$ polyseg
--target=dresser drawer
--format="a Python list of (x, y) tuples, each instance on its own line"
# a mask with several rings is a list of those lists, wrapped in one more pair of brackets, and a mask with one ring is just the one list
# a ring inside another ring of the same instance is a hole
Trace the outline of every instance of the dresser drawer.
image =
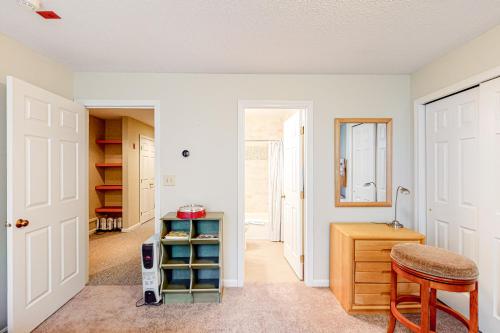
[[(383, 294), (381, 295), (389, 294), (390, 296), (391, 284), (389, 283), (385, 284), (369, 283), (355, 283), (355, 294)], [(415, 283), (398, 283), (398, 294), (402, 295), (409, 294), (413, 294), (418, 295), (420, 288), (419, 284)]]
[(389, 262), (391, 261), (390, 254), (392, 247), (397, 244), (404, 243), (420, 243), (416, 240), (411, 241), (407, 240), (396, 240), (392, 241), (384, 240), (355, 240), (355, 261), (378, 261)]
[[(391, 262), (355, 262), (355, 283), (391, 283)], [(398, 282), (409, 282), (409, 281), (401, 277), (398, 277)]]
[[(370, 284), (366, 283), (360, 284), (356, 283), (355, 286), (354, 303), (357, 305), (389, 305), (390, 301), (390, 294), (391, 284)], [(412, 283), (398, 283), (398, 294), (415, 295), (419, 295), (419, 285)]]

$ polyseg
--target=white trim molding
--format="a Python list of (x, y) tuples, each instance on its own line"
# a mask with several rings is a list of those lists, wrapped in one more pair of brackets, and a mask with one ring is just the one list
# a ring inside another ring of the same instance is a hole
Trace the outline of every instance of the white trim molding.
[[(160, 162), (161, 158), (160, 139), (161, 131), (156, 130), (160, 128), (160, 100), (100, 100), (78, 99), (75, 101), (87, 108), (135, 108), (154, 109), (155, 147), (155, 183), (160, 185)], [(160, 231), (161, 213), (160, 186), (155, 186), (155, 232), (157, 233)], [(127, 228), (125, 232), (130, 231), (141, 224), (140, 224)], [(88, 138), (88, 117), (87, 115), (86, 124), (87, 136)], [(88, 211), (88, 192), (86, 196), (87, 208)], [(89, 271), (87, 266), (87, 282), (88, 280), (88, 273)], [(86, 244), (88, 252), (88, 240)], [(88, 168), (86, 171), (88, 175)]]
[(244, 253), (245, 249), (244, 220), (244, 199), (245, 195), (244, 180), (245, 122), (244, 111), (247, 109), (257, 108), (264, 109), (299, 109), (304, 110), (304, 126), (305, 130), (304, 145), (304, 237), (304, 281), (306, 286), (313, 286), (314, 282), (313, 277), (314, 268), (313, 245), (313, 223), (314, 219), (313, 210), (313, 139), (313, 101), (275, 100), (238, 100), (238, 205), (237, 212), (238, 210), (237, 263), (237, 287), (243, 287), (244, 283)]
[(224, 279), (223, 282), (223, 286), (229, 288), (233, 288), (238, 287), (238, 280), (236, 279)]
[[(89, 224), (93, 222), (96, 222), (96, 227), (97, 225), (98, 218), (96, 217), (93, 218), (89, 219), (88, 222)], [(89, 229), (89, 235), (92, 234), (93, 234), (98, 230), (95, 228), (93, 229)]]
[(325, 288), (325, 287), (328, 288), (329, 286), (329, 280), (315, 279), (317, 280), (313, 280), (311, 284), (309, 285), (310, 287)]

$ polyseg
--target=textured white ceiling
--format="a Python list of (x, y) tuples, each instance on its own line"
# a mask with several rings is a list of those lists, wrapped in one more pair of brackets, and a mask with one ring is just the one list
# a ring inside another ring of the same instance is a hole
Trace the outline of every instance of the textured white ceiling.
[(255, 0), (41, 0), (45, 8), (55, 10), (63, 19), (59, 21), (46, 21), (18, 5), (16, 0), (0, 0), (0, 31), (57, 60), (67, 64), (77, 71), (168, 72), (225, 73), (410, 73), (447, 51), (469, 40), (500, 23), (500, 1), (494, 0)]

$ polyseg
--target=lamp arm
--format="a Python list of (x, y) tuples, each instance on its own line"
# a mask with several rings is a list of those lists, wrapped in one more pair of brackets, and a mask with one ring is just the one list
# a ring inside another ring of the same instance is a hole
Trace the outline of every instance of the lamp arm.
[(396, 192), (395, 204), (394, 221), (397, 221), (397, 210), (398, 196), (400, 189), (403, 186), (398, 186)]

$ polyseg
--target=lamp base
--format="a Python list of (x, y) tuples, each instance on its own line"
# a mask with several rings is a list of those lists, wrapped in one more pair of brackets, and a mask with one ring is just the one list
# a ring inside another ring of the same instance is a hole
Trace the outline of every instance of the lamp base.
[(403, 226), (399, 221), (395, 220), (394, 219), (391, 223), (387, 223), (387, 226), (392, 228), (395, 229), (400, 229), (404, 228), (404, 224)]

